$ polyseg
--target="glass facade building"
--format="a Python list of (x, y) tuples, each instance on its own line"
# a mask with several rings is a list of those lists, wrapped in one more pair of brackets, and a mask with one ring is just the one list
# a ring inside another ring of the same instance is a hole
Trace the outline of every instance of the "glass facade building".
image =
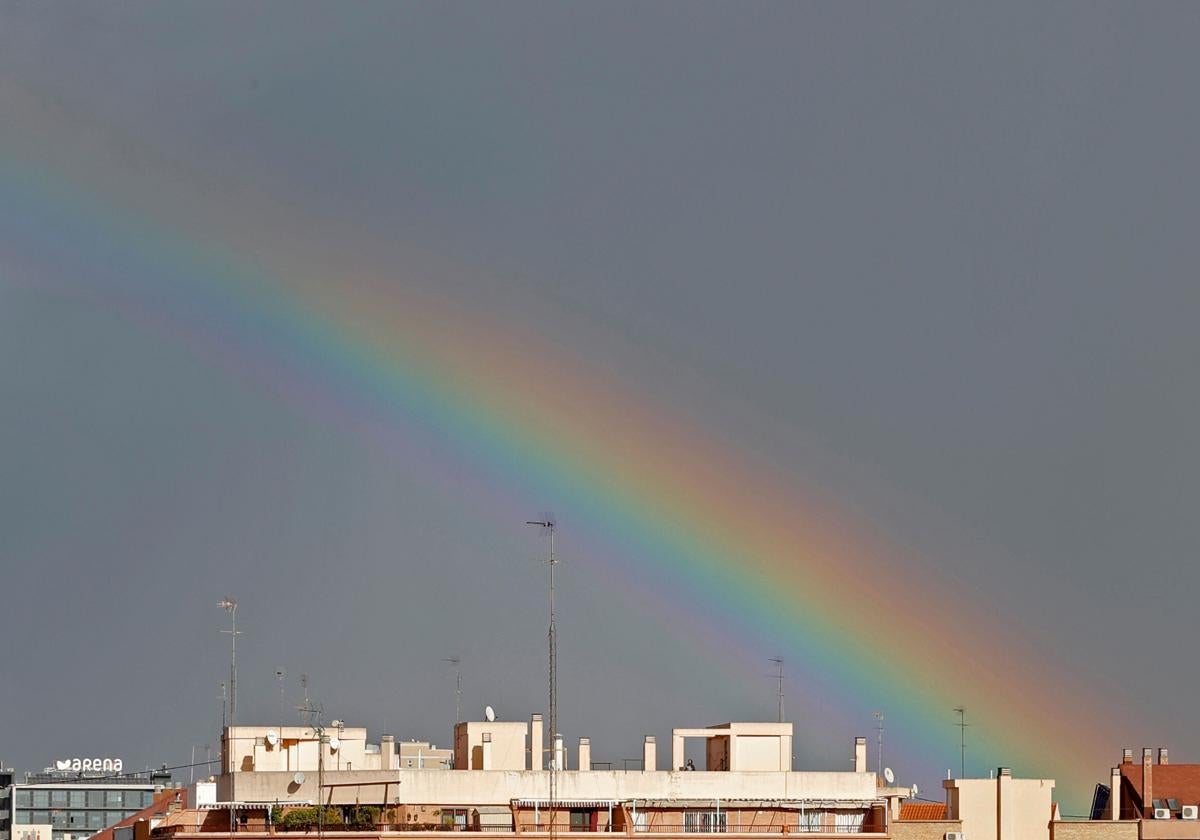
[(152, 804), (156, 790), (161, 791), (171, 780), (149, 776), (88, 778), (84, 777), (63, 778), (57, 774), (28, 775), (25, 781), (10, 784), (6, 806), (10, 833), (21, 826), (50, 825), (52, 840), (81, 840), (136, 814)]

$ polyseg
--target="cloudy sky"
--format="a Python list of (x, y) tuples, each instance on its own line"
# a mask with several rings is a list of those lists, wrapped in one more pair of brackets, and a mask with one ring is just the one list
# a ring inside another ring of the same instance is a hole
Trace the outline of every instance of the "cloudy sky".
[[(293, 720), (302, 672), (330, 715), (405, 737), (450, 742), (454, 677), (442, 657), (462, 656), (465, 715), (489, 703), (510, 719), (544, 709), (545, 544), (521, 522), (547, 509), (561, 520), (561, 715), (568, 740), (590, 734), (596, 761), (636, 756), (644, 733), (776, 714), (768, 656), (784, 653), (799, 766), (844, 766), (850, 739), (913, 689), (838, 677), (803, 653), (811, 643), (841, 653), (833, 622), (826, 640), (774, 638), (722, 602), (720, 588), (679, 585), (582, 496), (555, 498), (518, 457), (477, 460), (486, 432), (423, 428), (372, 376), (333, 375), (328, 342), (266, 350), (270, 320), (236, 294), (237, 350), (201, 303), (230, 277), (224, 261), (279, 277), (321, 275), (328, 295), (429, 300), (410, 346), (469, 347), (482, 371), (512, 345), (563, 377), (590, 370), (660, 427), (697, 434), (696, 460), (766, 465), (885, 557), (858, 581), (899, 610), (872, 638), (878, 659), (845, 649), (855, 668), (885, 660), (919, 675), (939, 655), (928, 639), (1003, 637), (1006, 654), (1072, 680), (1073, 690), (1047, 720), (1090, 714), (1083, 781), (1101, 779), (1122, 746), (1169, 745), (1180, 758), (1200, 758), (1191, 715), (1200, 484), (1197, 285), (1200, 10), (1187, 5), (1027, 4), (4, 4), (0, 6), (0, 603), (9, 645), (0, 670), (0, 762), (27, 771), (71, 755), (123, 756), (128, 766), (183, 763), (216, 741), (229, 658), (219, 597), (239, 598), (240, 720)], [(886, 762), (930, 785), (958, 758), (951, 707), (985, 690), (968, 675), (923, 713), (897, 713)], [(508, 368), (491, 378), (536, 412), (549, 397)], [(976, 774), (1009, 758), (995, 749), (969, 754)], [(813, 586), (823, 600), (844, 598), (847, 633), (856, 620), (849, 593)], [(942, 621), (936, 592), (955, 593), (954, 622)]]

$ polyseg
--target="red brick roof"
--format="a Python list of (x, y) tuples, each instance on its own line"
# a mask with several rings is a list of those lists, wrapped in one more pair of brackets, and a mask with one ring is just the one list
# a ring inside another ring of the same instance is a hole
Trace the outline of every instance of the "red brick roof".
[(946, 820), (946, 805), (942, 803), (910, 802), (901, 802), (899, 820)]

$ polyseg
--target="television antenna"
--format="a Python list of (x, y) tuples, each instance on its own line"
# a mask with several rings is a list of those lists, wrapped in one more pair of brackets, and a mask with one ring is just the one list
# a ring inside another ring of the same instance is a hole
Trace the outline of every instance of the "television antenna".
[(303, 720), (303, 710), (310, 705), (309, 694), (308, 690), (309, 684), (309, 675), (306, 673), (302, 673), (300, 677), (300, 681), (303, 693), (304, 704), (301, 706), (296, 707), (298, 711), (301, 711), (301, 716)]
[(882, 749), (884, 729), (884, 715), (883, 711), (874, 711), (873, 716), (876, 721), (877, 739), (877, 774), (882, 774)]
[(231, 635), (230, 699), (229, 704), (229, 725), (233, 726), (236, 722), (237, 676), (236, 667), (236, 636), (243, 634), (237, 630), (236, 621), (236, 615), (238, 604), (235, 598), (226, 595), (217, 605), (231, 616), (231, 629), (219, 631)]
[(456, 696), (456, 714), (455, 723), (462, 722), (461, 709), (461, 658), (458, 656), (443, 658), (443, 661), (453, 665), (455, 669), (456, 685), (455, 698)]
[(778, 689), (777, 698), (778, 702), (777, 717), (778, 722), (784, 722), (784, 660), (781, 656), (769, 657), (769, 661), (775, 664), (778, 672), (774, 675), (777, 679), (778, 683)]
[(965, 778), (965, 729), (970, 725), (965, 722), (965, 706), (960, 706), (953, 709), (959, 715), (959, 721), (956, 725), (960, 730), (960, 778)]
[(325, 804), (323, 800), (325, 787), (323, 781), (325, 746), (330, 743), (322, 722), (324, 710), (322, 704), (314, 704), (309, 701), (307, 695), (307, 674), (303, 674), (301, 679), (305, 687), (305, 703), (297, 708), (317, 737), (318, 741), (318, 777), (317, 818), (318, 838), (323, 839), (324, 834)]
[(285, 685), (286, 670), (282, 668), (278, 668), (275, 672), (275, 677), (278, 683), (280, 703), (280, 725), (282, 726), (284, 722), (286, 712)]

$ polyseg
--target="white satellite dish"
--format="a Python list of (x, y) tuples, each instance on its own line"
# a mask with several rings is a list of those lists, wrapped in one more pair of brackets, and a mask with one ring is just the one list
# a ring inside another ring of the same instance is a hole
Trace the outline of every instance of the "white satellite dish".
[(340, 739), (336, 736), (332, 736), (329, 741), (330, 751), (337, 751), (340, 746)]
[(293, 782), (297, 785), (302, 785), (305, 780), (305, 776), (303, 772), (296, 772), (293, 777)]
[(884, 773), (883, 773), (885, 781), (890, 785), (894, 783), (895, 779), (894, 773), (890, 767), (884, 769)]
[(492, 722), (496, 720), (496, 715), (494, 709), (490, 705), (486, 705), (484, 710), (485, 718), (488, 722)]
[(279, 735), (274, 729), (270, 729), (266, 734), (266, 740), (269, 745), (274, 746), (278, 743), (279, 739)]
[(919, 787), (914, 783), (911, 788), (911, 794), (914, 798), (918, 796), (919, 792)]

